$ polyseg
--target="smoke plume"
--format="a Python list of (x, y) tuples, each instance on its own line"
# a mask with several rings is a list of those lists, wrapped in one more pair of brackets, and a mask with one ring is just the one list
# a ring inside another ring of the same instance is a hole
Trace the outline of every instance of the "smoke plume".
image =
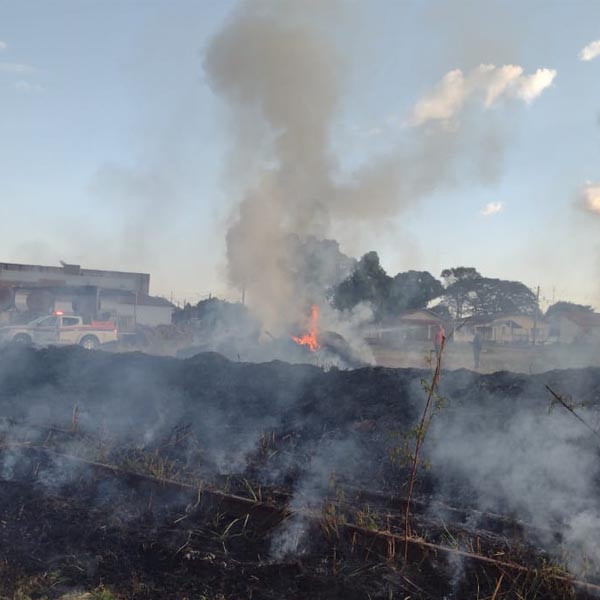
[[(249, 183), (242, 192), (227, 233), (228, 276), (233, 284), (247, 292), (247, 297), (271, 332), (284, 333), (308, 305), (322, 300), (302, 284), (308, 277), (287, 260), (289, 235), (322, 239), (331, 233), (332, 226), (349, 232), (397, 215), (441, 187), (459, 184), (458, 171), (477, 181), (490, 182), (497, 178), (505, 138), (497, 129), (476, 119), (464, 118), (459, 127), (450, 128), (442, 124), (405, 129), (402, 140), (388, 154), (366, 162), (352, 173), (343, 173), (331, 151), (331, 130), (344, 98), (351, 53), (339, 49), (341, 23), (332, 19), (331, 3), (314, 3), (299, 12), (297, 3), (267, 1), (243, 3), (206, 50), (205, 67), (209, 83), (231, 108), (231, 124), (235, 147), (227, 170), (228, 177)], [(553, 81), (556, 72), (542, 68), (532, 75), (524, 75), (522, 67), (482, 65), (466, 76), (458, 69), (446, 75), (439, 90), (416, 104), (413, 124), (449, 118), (464, 108), (470, 95), (483, 94), (486, 107), (507, 96), (531, 102)], [(252, 163), (244, 169), (239, 160), (242, 156)]]
[[(330, 174), (332, 165), (328, 149), (329, 128), (340, 99), (340, 61), (329, 41), (317, 32), (314, 24), (290, 23), (285, 8), (289, 3), (244, 3), (234, 17), (212, 43), (207, 52), (205, 66), (214, 89), (232, 104), (237, 125), (251, 119), (260, 120), (270, 140), (272, 164), (263, 168), (253, 187), (247, 191), (239, 207), (239, 212), (227, 235), (227, 251), (230, 280), (239, 287), (245, 289), (267, 325), (278, 333), (287, 322), (287, 315), (280, 314), (283, 307), (297, 315), (307, 301), (296, 288), (293, 276), (282, 262), (289, 234), (324, 236), (330, 221), (325, 201), (333, 195)], [(239, 125), (236, 129), (236, 145), (247, 148), (256, 144), (256, 139), (245, 139), (246, 128)], [(316, 9), (315, 22), (322, 16)]]

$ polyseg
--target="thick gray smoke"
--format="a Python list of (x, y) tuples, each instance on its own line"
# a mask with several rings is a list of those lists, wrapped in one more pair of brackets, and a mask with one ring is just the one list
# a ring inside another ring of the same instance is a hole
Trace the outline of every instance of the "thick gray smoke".
[[(226, 27), (213, 41), (207, 52), (205, 66), (214, 89), (229, 101), (234, 110), (236, 145), (242, 148), (256, 148), (258, 140), (245, 138), (249, 129), (242, 125), (249, 120), (261, 121), (263, 134), (270, 142), (272, 164), (264, 167), (242, 200), (237, 217), (227, 233), (227, 249), (229, 276), (234, 284), (247, 290), (252, 303), (257, 307), (270, 331), (280, 333), (286, 329), (291, 315), (298, 316), (310, 300), (300, 294), (294, 283), (294, 277), (281, 262), (287, 251), (287, 238), (289, 234), (324, 236), (329, 226), (328, 200), (332, 197), (331, 158), (328, 151), (330, 126), (340, 99), (340, 63), (330, 43), (318, 33), (312, 23), (295, 23), (287, 16), (295, 12), (289, 2), (244, 3)], [(315, 21), (320, 17), (317, 7)]]
[[(350, 231), (390, 218), (442, 186), (458, 184), (457, 171), (474, 180), (488, 182), (497, 178), (505, 138), (489, 117), (485, 124), (476, 116), (462, 114), (460, 123), (429, 123), (404, 129), (402, 141), (388, 154), (360, 166), (352, 173), (342, 173), (331, 151), (331, 130), (344, 99), (352, 49), (342, 42), (345, 24), (338, 17), (344, 10), (335, 11), (336, 3), (311, 3), (267, 0), (243, 3), (206, 50), (205, 67), (210, 85), (230, 106), (234, 146), (226, 176), (244, 186), (227, 234), (228, 275), (233, 285), (246, 290), (249, 302), (258, 309), (267, 329), (283, 334), (308, 304), (321, 301), (299, 283), (308, 277), (289, 268), (286, 259), (288, 235), (324, 237), (330, 234), (332, 226)], [(497, 71), (492, 64), (480, 68)]]

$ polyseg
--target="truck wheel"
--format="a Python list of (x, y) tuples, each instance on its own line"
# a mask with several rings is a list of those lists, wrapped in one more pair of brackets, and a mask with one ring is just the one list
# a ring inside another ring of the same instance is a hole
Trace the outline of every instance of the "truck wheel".
[(80, 345), (84, 348), (88, 350), (96, 349), (99, 345), (99, 341), (97, 337), (92, 335), (85, 335), (80, 341)]
[(32, 339), (29, 335), (24, 333), (21, 333), (14, 336), (13, 341), (16, 343), (28, 346), (32, 344)]

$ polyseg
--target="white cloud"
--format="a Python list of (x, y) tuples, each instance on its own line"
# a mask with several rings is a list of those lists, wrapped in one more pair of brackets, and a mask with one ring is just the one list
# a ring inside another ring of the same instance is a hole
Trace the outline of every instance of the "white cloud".
[(0, 62), (0, 72), (19, 73), (28, 73), (36, 71), (32, 66), (25, 64), (20, 63)]
[(44, 87), (38, 84), (33, 84), (26, 81), (22, 80), (15, 83), (14, 86), (15, 90), (24, 93), (40, 93), (44, 91)]
[(485, 91), (485, 99), (484, 103), (486, 108), (492, 106), (507, 90), (517, 80), (522, 76), (523, 71), (522, 67), (514, 65), (507, 65), (497, 68), (492, 65), (480, 65), (473, 75), (474, 83), (480, 87)]
[(464, 107), (467, 101), (473, 97), (481, 97), (485, 108), (489, 108), (502, 98), (516, 98), (531, 103), (552, 83), (557, 73), (554, 69), (539, 69), (532, 75), (523, 75), (523, 68), (517, 65), (505, 65), (501, 67), (481, 64), (466, 75), (458, 68), (447, 73), (433, 91), (423, 97), (413, 108), (409, 123), (417, 126), (433, 120), (448, 121), (455, 117)]
[(6, 50), (8, 46), (9, 45), (5, 42), (1, 40), (0, 41), (0, 51)]
[(580, 190), (580, 198), (583, 204), (583, 208), (589, 212), (600, 215), (600, 183), (587, 182)]
[(457, 69), (447, 73), (436, 87), (434, 91), (423, 98), (414, 106), (411, 123), (415, 125), (419, 125), (431, 120), (448, 120), (458, 112), (462, 107), (468, 94), (467, 85), (465, 79), (461, 70)]
[(486, 217), (491, 216), (500, 212), (503, 210), (504, 206), (502, 202), (490, 202), (483, 207), (480, 211), (481, 215)]
[(520, 77), (516, 84), (515, 94), (519, 98), (528, 103), (532, 102), (547, 88), (551, 85), (557, 73), (556, 70), (543, 68), (545, 69), (539, 69), (532, 75)]
[(592, 42), (587, 45), (580, 51), (579, 56), (580, 60), (585, 61), (589, 61), (599, 56), (600, 56), (600, 39)]

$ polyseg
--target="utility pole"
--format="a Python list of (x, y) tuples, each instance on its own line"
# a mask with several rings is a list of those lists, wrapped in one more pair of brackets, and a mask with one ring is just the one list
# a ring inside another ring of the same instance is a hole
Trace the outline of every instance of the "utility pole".
[(534, 347), (536, 343), (537, 333), (537, 324), (539, 308), (539, 304), (540, 286), (537, 286), (536, 299), (536, 309), (534, 315), (534, 324), (532, 340), (533, 345)]

